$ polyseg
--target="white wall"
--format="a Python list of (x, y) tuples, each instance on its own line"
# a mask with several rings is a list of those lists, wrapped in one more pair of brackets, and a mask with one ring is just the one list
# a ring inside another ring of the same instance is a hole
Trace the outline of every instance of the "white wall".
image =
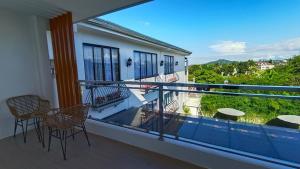
[(0, 87), (0, 138), (4, 138), (13, 134), (14, 119), (9, 112), (5, 102), (8, 97), (27, 94), (36, 94), (47, 99), (52, 99), (52, 94), (51, 77), (48, 65), (48, 56), (46, 38), (46, 31), (48, 28), (48, 20), (45, 19), (27, 15), (22, 13), (18, 13), (10, 11), (4, 9), (0, 9), (0, 76), (1, 80)]
[(84, 28), (80, 25), (78, 25), (77, 30), (75, 34), (75, 44), (78, 68), (78, 73), (80, 81), (85, 79), (84, 74), (83, 48), (81, 44), (88, 43), (98, 45), (108, 46), (112, 47), (119, 48), (120, 55), (121, 75), (121, 80), (134, 80), (134, 64), (127, 68), (126, 63), (129, 57), (134, 61), (133, 53), (135, 50), (140, 51), (152, 53), (156, 53), (158, 56), (158, 70), (159, 74), (164, 74), (164, 66), (160, 66), (160, 61), (163, 60), (164, 62), (164, 55), (170, 55), (175, 57), (174, 62), (178, 61), (179, 64), (174, 67), (175, 72), (184, 71), (184, 56), (171, 52), (144, 44), (143, 43), (123, 38), (122, 37), (99, 31), (100, 30), (93, 30), (88, 28)]

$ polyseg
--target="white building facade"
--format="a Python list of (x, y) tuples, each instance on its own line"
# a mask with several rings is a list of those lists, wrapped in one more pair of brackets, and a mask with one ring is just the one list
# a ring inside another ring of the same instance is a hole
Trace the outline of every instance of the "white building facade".
[(273, 69), (275, 66), (273, 64), (266, 62), (257, 62), (256, 65), (257, 63), (257, 68), (260, 70), (264, 70)]
[[(100, 19), (97, 19), (75, 25), (75, 45), (79, 80), (121, 81), (161, 82), (175, 83), (178, 82), (185, 83), (188, 81), (187, 66), (187, 57), (191, 52), (157, 40), (147, 36), (138, 33), (120, 26)], [(129, 98), (113, 106), (107, 106), (101, 110), (101, 115), (95, 113), (94, 117), (105, 117), (132, 107), (139, 107), (146, 104), (153, 104), (156, 108), (158, 101), (158, 92), (150, 92), (144, 95), (139, 89), (130, 89), (131, 94)], [(164, 92), (164, 106), (167, 108), (169, 104), (175, 104), (178, 108), (177, 112), (182, 112), (182, 106), (187, 95), (173, 92)]]

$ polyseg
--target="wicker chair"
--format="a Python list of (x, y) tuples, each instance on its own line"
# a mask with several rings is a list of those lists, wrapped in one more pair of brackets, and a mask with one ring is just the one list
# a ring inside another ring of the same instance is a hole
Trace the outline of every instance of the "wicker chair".
[[(52, 137), (58, 138), (60, 140), (63, 156), (63, 157), (66, 161), (66, 149), (67, 139), (71, 137), (74, 139), (75, 134), (77, 134), (81, 132), (83, 132), (87, 140), (89, 147), (90, 145), (89, 139), (88, 137), (85, 126), (85, 121), (86, 121), (89, 108), (89, 105), (78, 105), (76, 106), (70, 107), (62, 109), (53, 109), (51, 113), (46, 116), (45, 115), (44, 123), (44, 127), (48, 127), (49, 133), (48, 147), (48, 151), (50, 151), (50, 149)], [(75, 127), (77, 130), (77, 132), (75, 132)]]
[[(35, 127), (39, 141), (42, 141), (42, 136), (40, 128), (40, 121), (44, 114), (48, 113), (50, 109), (50, 104), (48, 100), (44, 100), (39, 97), (40, 96), (32, 95), (22, 95), (24, 96), (20, 96), (9, 98), (6, 102), (8, 107), (10, 111), (15, 118), (14, 135), (15, 138), (17, 127), (21, 126), (24, 139), (24, 143), (26, 143), (26, 138), (28, 125), (32, 125), (33, 124)], [(33, 122), (34, 123), (28, 124), (29, 120), (33, 120)]]

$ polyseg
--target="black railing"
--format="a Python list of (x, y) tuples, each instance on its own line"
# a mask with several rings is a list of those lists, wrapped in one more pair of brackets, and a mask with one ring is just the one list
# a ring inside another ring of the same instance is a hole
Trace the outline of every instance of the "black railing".
[(165, 106), (164, 111), (166, 113), (173, 114), (177, 112), (179, 108), (179, 104), (177, 100), (173, 100)]
[[(79, 81), (81, 86), (85, 86), (88, 90), (87, 95), (84, 91), (84, 96), (86, 102), (91, 103), (95, 107), (99, 107), (114, 103), (114, 102), (125, 99), (129, 97), (130, 93), (129, 89), (139, 89), (146, 90), (159, 91), (157, 96), (158, 102), (160, 121), (163, 119), (163, 115), (165, 108), (163, 104), (164, 96), (164, 92), (172, 91), (176, 92), (184, 93), (188, 93), (209, 94), (214, 95), (237, 96), (257, 97), (270, 98), (284, 99), (293, 100), (300, 100), (300, 96), (298, 95), (267, 94), (263, 93), (250, 93), (249, 91), (262, 91), (287, 92), (299, 94), (300, 90), (300, 86), (273, 86), (251, 85), (243, 85), (221, 84), (211, 84), (189, 83), (178, 83), (156, 82), (147, 82), (125, 81)], [(228, 90), (248, 91), (248, 92), (218, 91), (216, 89)], [(163, 127), (163, 122), (160, 122), (160, 128), (164, 128)], [(148, 86), (156, 86), (152, 88), (148, 88)], [(162, 129), (161, 129), (160, 133), (162, 138)], [(176, 88), (166, 88), (171, 86)], [(177, 89), (176, 87), (180, 87), (182, 89)], [(171, 105), (178, 105), (175, 103)], [(194, 90), (188, 90), (192, 88)], [(175, 106), (169, 106), (173, 108)]]

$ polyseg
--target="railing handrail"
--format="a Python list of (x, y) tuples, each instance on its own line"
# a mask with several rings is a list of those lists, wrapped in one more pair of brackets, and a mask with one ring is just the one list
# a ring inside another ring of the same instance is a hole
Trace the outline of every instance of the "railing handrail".
[(300, 86), (287, 86), (259, 85), (246, 85), (226, 84), (215, 84), (195, 83), (177, 83), (157, 82), (146, 82), (126, 81), (95, 81), (79, 80), (80, 85), (81, 84), (92, 85), (97, 85), (97, 83), (102, 84), (124, 84), (141, 85), (139, 84), (148, 85), (157, 85), (168, 86), (183, 87), (187, 87), (206, 88), (211, 88), (230, 89), (234, 89), (253, 90), (258, 90), (277, 91), (281, 91), (296, 92), (300, 92)]

